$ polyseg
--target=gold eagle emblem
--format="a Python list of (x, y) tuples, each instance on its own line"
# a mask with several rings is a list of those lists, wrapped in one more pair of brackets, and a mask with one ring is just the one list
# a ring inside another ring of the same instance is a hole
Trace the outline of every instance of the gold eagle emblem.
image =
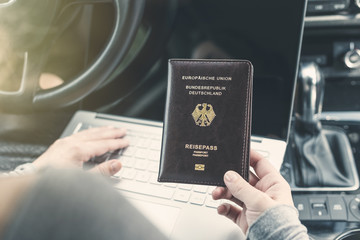
[(193, 112), (192, 111), (192, 116), (195, 122), (195, 124), (201, 127), (205, 127), (210, 126), (212, 122), (216, 115), (211, 104), (205, 103), (201, 103), (203, 104), (197, 104)]

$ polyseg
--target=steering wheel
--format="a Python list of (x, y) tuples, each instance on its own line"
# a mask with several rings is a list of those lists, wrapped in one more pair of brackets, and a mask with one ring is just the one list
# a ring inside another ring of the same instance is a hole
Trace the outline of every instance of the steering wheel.
[[(46, 110), (56, 108), (61, 108), (69, 106), (83, 99), (102, 84), (112, 73), (124, 58), (135, 36), (143, 14), (146, 0), (0, 0), (0, 40), (1, 38), (1, 31), (5, 31), (9, 36), (10, 42), (17, 52), (22, 54), (22, 71), (20, 85), (16, 91), (0, 90), (0, 108), (10, 111)], [(115, 15), (114, 26), (111, 35), (106, 45), (95, 61), (80, 74), (69, 81), (57, 87), (46, 90), (39, 89), (39, 79), (43, 67), (47, 57), (50, 44), (56, 34), (53, 29), (59, 16), (71, 5), (99, 4), (100, 3), (113, 3)], [(29, 26), (36, 26), (36, 31), (31, 31), (23, 28), (17, 29), (25, 22)], [(26, 38), (26, 41), (17, 42), (19, 38), (22, 39)], [(0, 74), (2, 64), (0, 50)], [(13, 79), (1, 79), (7, 81), (9, 81)]]

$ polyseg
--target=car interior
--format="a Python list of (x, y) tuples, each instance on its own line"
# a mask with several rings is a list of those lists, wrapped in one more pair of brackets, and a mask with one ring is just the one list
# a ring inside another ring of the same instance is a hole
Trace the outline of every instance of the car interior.
[[(44, 152), (62, 133), (75, 113), (79, 110), (159, 122), (163, 122), (166, 99), (168, 71), (168, 60), (172, 58), (189, 59), (215, 59), (248, 58), (254, 65), (254, 91), (253, 132), (276, 139), (286, 138), (287, 146), (280, 172), (291, 186), (293, 198), (301, 221), (308, 229), (310, 236), (315, 239), (360, 239), (360, 22), (360, 0), (308, 0), (303, 2), (295, 0), (292, 8), (304, 13), (303, 20), (295, 17), (282, 0), (277, 0), (273, 5), (259, 1), (217, 0), (36, 0), (21, 1), (13, 0), (0, 0), (0, 133), (0, 172), (7, 172), (24, 163), (31, 162)], [(277, 73), (287, 65), (297, 65), (295, 85), (285, 79), (293, 77), (287, 72)], [(281, 51), (299, 53), (298, 59), (281, 59)], [(275, 27), (256, 35), (256, 29), (262, 29), (265, 23)], [(246, 1), (248, 15), (238, 10), (245, 6)], [(281, 106), (292, 109), (292, 113), (283, 112)], [(298, 32), (301, 37), (298, 42), (292, 40)], [(281, 128), (289, 119), (289, 128)], [(259, 74), (267, 71), (269, 76)], [(283, 100), (293, 97), (293, 101)]]

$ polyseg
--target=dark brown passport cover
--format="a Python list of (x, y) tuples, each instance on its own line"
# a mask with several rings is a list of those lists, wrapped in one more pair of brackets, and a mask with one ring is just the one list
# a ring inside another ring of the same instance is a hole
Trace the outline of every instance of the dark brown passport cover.
[(251, 62), (244, 60), (205, 60), (171, 59), (168, 64), (168, 84), (160, 165), (158, 182), (172, 182), (224, 186), (223, 177), (226, 171), (233, 170), (237, 172), (247, 180), (249, 172), (249, 152), (251, 123), (252, 89), (253, 68)]

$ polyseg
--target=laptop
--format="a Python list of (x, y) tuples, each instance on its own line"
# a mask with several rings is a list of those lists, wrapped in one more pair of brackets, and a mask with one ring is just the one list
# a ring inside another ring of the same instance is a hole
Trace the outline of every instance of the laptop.
[[(251, 148), (256, 150), (265, 157), (279, 170), (281, 166), (288, 139), (294, 94), (303, 28), (303, 24), (306, 6), (306, 0), (278, 0), (268, 1), (254, 0), (250, 1), (242, 0), (235, 1), (227, 1), (223, 4), (231, 3), (229, 7), (233, 13), (236, 8), (236, 14), (218, 15), (210, 13), (201, 15), (210, 19), (203, 19), (210, 25), (216, 27), (216, 15), (229, 21), (237, 21), (236, 27), (226, 28), (226, 32), (232, 32), (233, 44), (224, 44), (225, 48), (230, 46), (231, 58), (249, 59), (254, 64), (254, 86)], [(84, 111), (77, 111), (65, 129), (61, 137), (67, 136), (87, 128), (108, 125), (127, 128), (130, 144), (128, 148), (103, 155), (102, 160), (117, 158), (122, 162), (123, 167), (119, 173), (114, 176), (114, 187), (122, 194), (168, 238), (177, 240), (200, 239), (216, 240), (221, 239), (241, 239), (243, 235), (238, 227), (232, 222), (224, 217), (217, 214), (216, 208), (222, 201), (212, 201), (211, 193), (215, 186), (208, 186), (157, 182), (163, 126), (162, 122)], [(219, 34), (212, 39), (220, 44), (227, 36)], [(216, 9), (208, 6), (220, 1), (204, 1), (208, 11)]]

